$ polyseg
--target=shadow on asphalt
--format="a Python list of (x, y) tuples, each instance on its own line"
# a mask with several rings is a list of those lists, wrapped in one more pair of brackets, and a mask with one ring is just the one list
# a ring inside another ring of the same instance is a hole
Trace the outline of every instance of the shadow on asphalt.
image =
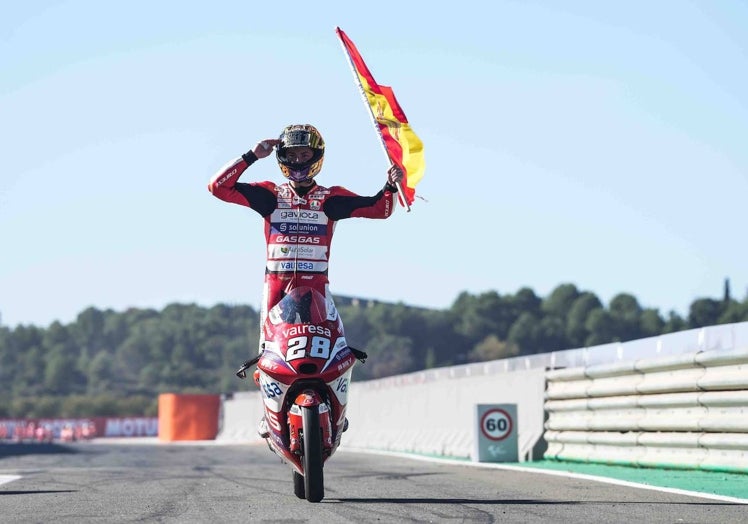
[(24, 495), (43, 494), (47, 494), (54, 493), (52, 494), (61, 493), (77, 493), (77, 490), (40, 490), (36, 491), (0, 491), (0, 496), (9, 495)]
[(0, 444), (0, 458), (12, 456), (43, 454), (68, 454), (77, 453), (78, 451), (68, 446), (54, 443), (9, 443), (5, 444)]

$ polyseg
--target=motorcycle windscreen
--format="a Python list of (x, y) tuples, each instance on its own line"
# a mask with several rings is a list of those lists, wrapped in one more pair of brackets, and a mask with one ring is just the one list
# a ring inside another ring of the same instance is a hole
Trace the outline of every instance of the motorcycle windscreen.
[(338, 320), (337, 311), (331, 301), (328, 302), (323, 294), (311, 287), (297, 287), (283, 297), (269, 312), (267, 318), (271, 331), (281, 324), (323, 324), (329, 321), (334, 322)]

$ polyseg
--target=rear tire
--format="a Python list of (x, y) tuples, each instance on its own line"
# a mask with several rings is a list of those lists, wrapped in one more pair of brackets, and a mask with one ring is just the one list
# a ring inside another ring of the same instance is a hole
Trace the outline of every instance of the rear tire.
[(292, 473), (293, 475), (293, 479), (294, 493), (298, 498), (302, 499), (306, 499), (305, 493), (304, 476), (300, 474), (294, 470)]
[(303, 485), (306, 498), (309, 502), (319, 502), (323, 499), (324, 495), (323, 457), (322, 452), (322, 436), (319, 418), (319, 406), (302, 407), (303, 423), (303, 448), (304, 452), (303, 461), (304, 470)]

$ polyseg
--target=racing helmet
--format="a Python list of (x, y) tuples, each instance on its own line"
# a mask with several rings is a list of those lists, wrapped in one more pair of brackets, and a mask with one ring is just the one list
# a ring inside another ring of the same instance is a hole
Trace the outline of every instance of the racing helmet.
[[(279, 138), (280, 142), (276, 148), (276, 155), (279, 166), (284, 176), (292, 181), (299, 182), (310, 180), (320, 172), (322, 166), (325, 146), (322, 136), (314, 126), (307, 124), (301, 125), (290, 125), (285, 127)], [(287, 154), (289, 150), (298, 147), (309, 147), (314, 154), (309, 160), (299, 163), (293, 163), (288, 159)]]

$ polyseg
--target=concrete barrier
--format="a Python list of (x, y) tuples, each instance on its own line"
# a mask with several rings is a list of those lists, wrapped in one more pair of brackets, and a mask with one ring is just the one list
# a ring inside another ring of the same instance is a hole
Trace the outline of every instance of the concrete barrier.
[[(443, 368), (371, 381), (352, 383), (347, 413), (349, 428), (342, 438), (341, 447), (408, 452), (469, 459), (473, 445), (474, 405), (481, 403), (516, 403), (518, 407), (518, 434), (521, 460), (539, 459), (543, 449), (536, 450), (543, 433), (543, 409), (545, 381), (543, 368), (505, 372), (492, 363)], [(217, 440), (228, 442), (258, 442), (256, 427), (262, 415), (262, 402), (259, 392), (241, 392), (224, 397), (221, 427)]]
[(222, 407), (219, 422), (219, 432), (215, 440), (231, 443), (243, 443), (258, 442), (262, 440), (257, 434), (257, 426), (263, 414), (262, 400), (259, 390), (250, 392), (239, 392), (224, 396), (222, 400)]
[(545, 386), (545, 370), (541, 368), (521, 371), (495, 372), (490, 366), (472, 365), (464, 368), (462, 373), (450, 373), (450, 368), (445, 368), (439, 373), (419, 373), (353, 384), (351, 388), (349, 411), (350, 428), (342, 440), (342, 446), (349, 448), (372, 449), (434, 455), (468, 459), (471, 455), (475, 434), (475, 404), (517, 403), (519, 451), (520, 461), (538, 459), (542, 456), (542, 450), (536, 450), (543, 433), (543, 398)]

